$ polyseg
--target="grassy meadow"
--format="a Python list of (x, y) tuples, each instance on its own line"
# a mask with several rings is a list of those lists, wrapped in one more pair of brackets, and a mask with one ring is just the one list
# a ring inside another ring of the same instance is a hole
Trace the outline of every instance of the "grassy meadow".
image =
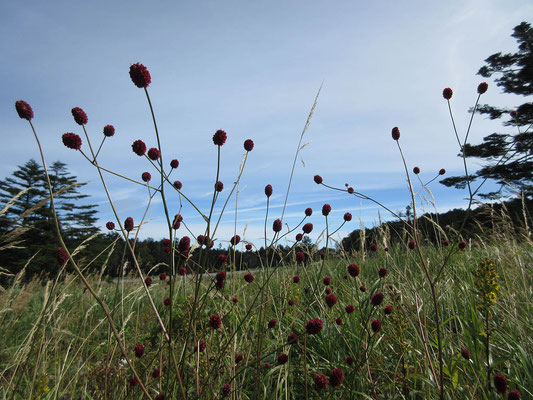
[[(225, 384), (230, 384), (230, 398), (308, 399), (399, 398), (427, 399), (438, 397), (437, 345), (431, 294), (415, 253), (406, 246), (393, 246), (387, 251), (344, 253), (305, 265), (295, 264), (255, 273), (253, 282), (247, 283), (242, 274), (228, 274), (224, 289), (216, 290), (213, 276), (190, 276), (177, 278), (172, 306), (174, 314), (171, 335), (176, 340), (170, 350), (179, 358), (180, 380), (167, 366), (169, 351), (141, 283), (125, 283), (88, 277), (98, 295), (105, 298), (126, 348), (139, 375), (154, 398), (161, 392), (168, 398), (220, 398)], [(143, 398), (143, 392), (130, 382), (132, 374), (111, 334), (104, 314), (91, 295), (74, 275), (67, 275), (59, 281), (22, 283), (17, 281), (0, 294), (2, 398), (39, 399), (102, 399)], [(531, 289), (533, 252), (530, 243), (517, 241), (502, 233), (489, 242), (480, 242), (462, 251), (453, 251), (449, 264), (437, 283), (442, 335), (446, 399), (495, 399), (501, 397), (488, 389), (486, 365), (487, 322), (490, 335), (490, 374), (500, 370), (507, 378), (510, 389), (519, 389), (525, 398), (530, 397), (533, 380), (533, 334)], [(481, 292), (476, 287), (482, 278), (475, 273), (483, 258), (494, 259), (497, 289), (486, 320)], [(149, 290), (165, 324), (169, 326), (169, 308), (163, 303), (170, 290), (169, 283), (154, 276)], [(432, 273), (436, 273), (448, 248), (424, 243), (422, 250)], [(313, 378), (320, 373), (326, 377), (336, 368), (343, 372), (342, 384), (318, 389)], [(323, 321), (323, 329), (317, 334), (306, 334), (306, 323), (314, 317)], [(329, 288), (339, 301), (331, 307), (325, 303), (325, 291)], [(210, 325), (210, 315), (220, 315), (222, 326), (214, 330)], [(374, 306), (370, 302), (376, 292), (384, 293), (383, 303)], [(359, 266), (360, 274), (355, 278), (346, 269), (351, 262)], [(142, 358), (132, 355), (137, 344), (145, 346)], [(375, 333), (370, 324), (375, 320), (381, 320), (381, 329)], [(288, 344), (289, 334), (297, 334), (297, 343)], [(281, 353), (288, 356), (287, 362), (277, 361)], [(194, 308), (195, 291), (201, 307)], [(378, 274), (381, 268), (388, 269), (384, 278)], [(275, 327), (268, 328), (271, 319), (278, 321)], [(461, 354), (462, 348), (469, 351), (468, 359)], [(385, 306), (392, 306), (392, 313), (385, 314)], [(323, 284), (326, 276), (332, 278), (329, 285)], [(345, 308), (350, 305), (355, 309), (349, 314)], [(294, 275), (300, 276), (300, 282), (294, 284)]]

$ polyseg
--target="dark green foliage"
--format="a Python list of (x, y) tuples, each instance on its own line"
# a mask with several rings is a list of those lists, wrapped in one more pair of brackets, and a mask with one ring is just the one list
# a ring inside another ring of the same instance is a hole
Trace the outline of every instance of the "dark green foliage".
[[(504, 219), (508, 222), (510, 230), (519, 238), (521, 233), (526, 232), (524, 217), (530, 227), (532, 223), (533, 207), (533, 201), (525, 201), (525, 208), (519, 198), (499, 204), (489, 205), (482, 205), (472, 210), (467, 217), (467, 210), (459, 209), (454, 209), (442, 214), (429, 213), (418, 216), (417, 226), (422, 233), (423, 237), (428, 239), (430, 243), (438, 244), (446, 240), (452, 241), (457, 239), (456, 232), (461, 226), (466, 216), (465, 226), (461, 234), (464, 238), (480, 237), (488, 240), (496, 238), (499, 223)], [(408, 239), (405, 232), (405, 223), (398, 221), (384, 223), (372, 229), (366, 229), (364, 236), (366, 249), (372, 243), (378, 243), (381, 250), (383, 239), (383, 231), (390, 231), (386, 241), (388, 245), (399, 243), (406, 245)], [(343, 239), (342, 244), (344, 250), (361, 250), (361, 233), (359, 229), (351, 232), (349, 236)]]
[[(463, 149), (464, 155), (468, 158), (477, 158), (486, 162), (483, 167), (470, 175), (470, 180), (481, 182), (486, 179), (496, 181), (500, 186), (498, 190), (479, 195), (486, 198), (496, 198), (504, 196), (508, 192), (523, 191), (527, 197), (531, 197), (533, 193), (533, 134), (530, 129), (533, 122), (533, 102), (526, 102), (514, 109), (500, 108), (486, 104), (478, 105), (477, 113), (488, 115), (490, 119), (503, 119), (503, 126), (514, 126), (518, 128), (517, 133), (513, 135), (493, 133), (485, 137), (482, 143), (475, 145), (466, 144)], [(488, 78), (495, 76), (495, 83), (506, 93), (525, 96), (533, 96), (533, 29), (529, 23), (523, 22), (515, 27), (512, 36), (518, 41), (518, 52), (507, 54), (497, 53), (492, 55), (485, 60), (486, 64), (478, 71), (479, 75)], [(464, 188), (467, 183), (467, 176), (457, 176), (444, 179), (440, 183), (458, 188)], [(517, 117), (512, 117), (509, 113), (513, 110), (517, 111)], [(509, 184), (513, 189), (509, 189)]]
[[(0, 234), (4, 238), (17, 229), (26, 229), (23, 234), (18, 237), (19, 243), (18, 248), (10, 248), (2, 251), (2, 266), (12, 273), (16, 273), (21, 269), (31, 256), (38, 254), (25, 272), (28, 277), (37, 274), (53, 275), (59, 270), (55, 258), (55, 252), (59, 244), (57, 239), (54, 220), (45, 173), (43, 169), (33, 158), (20, 167), (9, 177), (0, 182), (0, 200), (3, 208), (11, 199), (22, 191), (26, 190), (12, 205), (0, 219)], [(93, 225), (96, 221), (95, 214), (95, 205), (89, 204), (83, 204), (83, 200), (89, 196), (81, 194), (78, 189), (85, 184), (78, 184), (75, 176), (70, 175), (64, 163), (57, 161), (50, 166), (49, 171), (52, 189), (55, 194), (55, 205), (59, 218), (61, 231), (68, 245), (75, 246), (99, 230)]]

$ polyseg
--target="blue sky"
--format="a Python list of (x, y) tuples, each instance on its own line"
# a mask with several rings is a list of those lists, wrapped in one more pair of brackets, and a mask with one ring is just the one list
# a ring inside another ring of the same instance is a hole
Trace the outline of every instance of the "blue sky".
[[(452, 104), (460, 131), (464, 133), (468, 120), (467, 110), (475, 102), (477, 86), (483, 79), (475, 74), (487, 56), (499, 51), (516, 51), (516, 43), (510, 35), (514, 26), (533, 17), (533, 3), (522, 1), (451, 1), (444, 2), (274, 1), (208, 1), (184, 2), (95, 1), (13, 2), (4, 5), (0, 21), (1, 53), (0, 130), (3, 140), (0, 161), (0, 178), (11, 174), (17, 166), (39, 155), (28, 125), (16, 116), (14, 100), (25, 99), (35, 109), (34, 123), (40, 135), (48, 162), (63, 160), (80, 181), (90, 181), (84, 190), (99, 207), (101, 224), (113, 218), (96, 171), (76, 152), (61, 145), (61, 135), (66, 132), (83, 133), (70, 116), (72, 107), (82, 107), (90, 117), (87, 127), (93, 143), (99, 143), (105, 124), (115, 125), (116, 135), (106, 142), (99, 158), (101, 165), (138, 180), (144, 170), (155, 174), (148, 163), (131, 152), (131, 143), (138, 138), (155, 147), (153, 127), (144, 92), (133, 85), (128, 75), (129, 65), (139, 61), (149, 68), (153, 80), (149, 88), (159, 125), (165, 160), (177, 158), (181, 165), (171, 176), (183, 182), (183, 190), (204, 212), (208, 212), (216, 170), (216, 148), (210, 139), (217, 128), (227, 131), (228, 141), (222, 148), (221, 178), (227, 195), (242, 160), (244, 139), (252, 138), (255, 143), (242, 178), (238, 200), (237, 233), (257, 244), (262, 243), (265, 208), (264, 185), (274, 186), (268, 227), (281, 213), (294, 153), (317, 90), (323, 81), (323, 88), (298, 161), (284, 221), (292, 226), (300, 221), (306, 206), (316, 211), (309, 220), (316, 226), (311, 238), (315, 240), (325, 225), (319, 209), (327, 202), (334, 208), (329, 219), (333, 229), (341, 223), (344, 212), (350, 211), (355, 218), (338, 232), (339, 238), (360, 226), (360, 220), (370, 227), (380, 218), (374, 205), (314, 184), (313, 175), (320, 174), (326, 183), (340, 187), (347, 183), (398, 211), (410, 203), (401, 159), (390, 135), (391, 127), (400, 126), (402, 145), (409, 167), (420, 166), (423, 180), (430, 179), (443, 167), (450, 176), (461, 173), (461, 161), (441, 89), (451, 87), (454, 91)], [(106, 175), (121, 218), (141, 219), (147, 203), (146, 189)], [(466, 205), (464, 192), (433, 183), (430, 188), (439, 211)], [(148, 213), (149, 223), (142, 230), (141, 237), (163, 238), (167, 233), (160, 201), (154, 200)], [(524, 99), (505, 94), (488, 79), (489, 87), (481, 102), (510, 107), (519, 105)], [(470, 135), (472, 144), (493, 131), (506, 131), (500, 123), (477, 116)], [(230, 203), (217, 236), (224, 246), (235, 230), (234, 198)], [(194, 211), (185, 206), (182, 213), (193, 234), (203, 233), (205, 226)], [(169, 198), (171, 215), (179, 209), (177, 195)], [(381, 218), (390, 218), (382, 209)]]

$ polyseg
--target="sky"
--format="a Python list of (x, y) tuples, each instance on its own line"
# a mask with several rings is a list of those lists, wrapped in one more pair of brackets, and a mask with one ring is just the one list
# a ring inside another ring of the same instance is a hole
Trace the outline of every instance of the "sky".
[[(217, 219), (234, 183), (244, 154), (243, 141), (250, 138), (256, 145), (249, 154), (237, 191), (229, 200), (215, 237), (224, 248), (235, 232), (258, 247), (263, 243), (266, 206), (265, 185), (273, 185), (266, 228), (271, 239), (273, 220), (281, 216), (295, 152), (318, 89), (322, 87), (310, 124), (303, 137), (283, 222), (293, 229), (302, 219), (307, 206), (315, 213), (305, 221), (316, 226), (310, 237), (315, 242), (326, 225), (320, 209), (325, 202), (333, 207), (328, 219), (330, 232), (340, 226), (347, 211), (354, 217), (333, 236), (338, 240), (363, 224), (368, 228), (393, 216), (371, 203), (313, 183), (313, 175), (320, 174), (328, 185), (344, 188), (345, 182), (395, 211), (402, 211), (411, 200), (402, 160), (390, 133), (395, 125), (401, 130), (400, 141), (409, 170), (418, 165), (423, 182), (435, 177), (439, 169), (446, 168), (446, 176), (462, 174), (462, 163), (442, 90), (449, 86), (454, 92), (451, 102), (460, 136), (464, 136), (479, 82), (488, 81), (489, 89), (480, 102), (512, 108), (522, 103), (524, 98), (502, 93), (492, 80), (476, 75), (485, 58), (496, 52), (514, 52), (518, 48), (511, 34), (514, 26), (533, 18), (533, 3), (521, 0), (453, 0), (444, 2), (352, 1), (101, 1), (5, 2), (0, 15), (0, 73), (3, 84), (0, 93), (0, 180), (30, 159), (41, 160), (29, 124), (16, 115), (15, 100), (26, 100), (36, 113), (33, 121), (42, 143), (48, 164), (61, 159), (80, 182), (89, 182), (82, 190), (98, 208), (99, 226), (115, 219), (96, 170), (78, 152), (62, 146), (61, 135), (70, 131), (82, 136), (84, 150), (89, 150), (81, 127), (74, 122), (70, 110), (80, 106), (88, 115), (87, 129), (93, 146), (99, 146), (104, 125), (113, 124), (117, 134), (106, 141), (98, 158), (101, 166), (138, 181), (144, 171), (157, 175), (149, 162), (130, 151), (132, 142), (141, 138), (150, 148), (157, 145), (145, 91), (134, 86), (128, 74), (130, 65), (139, 62), (148, 67), (153, 81), (148, 88), (159, 128), (165, 166), (175, 157), (181, 164), (170, 176), (184, 183), (182, 191), (204, 214), (209, 212), (217, 168), (217, 149), (211, 138), (218, 128), (227, 132), (227, 141), (221, 148), (220, 179), (225, 187), (213, 209)], [(103, 174), (121, 220), (131, 216), (137, 222), (147, 215), (139, 237), (161, 239), (168, 236), (161, 198), (156, 195), (148, 207), (148, 189), (108, 174)], [(443, 211), (466, 206), (466, 192), (444, 186), (435, 181), (424, 191), (415, 179), (419, 209)], [(177, 236), (204, 233), (205, 223), (196, 211), (184, 201), (181, 211), (178, 194), (166, 189), (170, 216), (180, 211), (190, 232), (181, 228)], [(474, 144), (492, 132), (510, 132), (498, 122), (477, 115), (468, 140)], [(471, 170), (480, 164), (470, 160)], [(298, 230), (287, 236), (290, 242)]]

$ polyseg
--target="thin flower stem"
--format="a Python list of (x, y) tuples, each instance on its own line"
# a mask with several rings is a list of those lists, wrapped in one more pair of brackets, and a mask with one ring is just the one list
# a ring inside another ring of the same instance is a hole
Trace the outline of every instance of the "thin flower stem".
[(290, 190), (296, 164), (298, 155), (301, 149), (301, 145), (304, 135), (307, 130), (309, 125), (316, 106), (318, 101), (319, 96), (323, 85), (323, 81), (317, 93), (312, 107), (309, 114), (305, 125), (300, 137), (297, 149), (294, 158), (288, 185), (284, 203), (281, 218), (282, 223), (288, 199)]
[(218, 218), (214, 229), (212, 233), (213, 238), (217, 230), (223, 214), (226, 207), (235, 189), (238, 185), (242, 176), (247, 159), (248, 153), (248, 152), (244, 155), (244, 159), (240, 167), (239, 174), (236, 181), (235, 181), (231, 191), (226, 200)]
[[(118, 215), (116, 208), (112, 199), (105, 180), (101, 171), (97, 166), (97, 170), (99, 175), (107, 197), (120, 229), (124, 237), (129, 250), (132, 255), (133, 260), (138, 273), (140, 277), (146, 293), (158, 322), (162, 329), (165, 335), (167, 341), (171, 341), (169, 336), (155, 304), (149, 291), (148, 287), (145, 282), (140, 266), (134, 252), (134, 250), (130, 243), (127, 239), (127, 234)], [(86, 136), (89, 143), (90, 150), (92, 149), (88, 135), (86, 132)], [(85, 133), (86, 131), (84, 127), (84, 129)], [(91, 154), (94, 156), (94, 153)]]
[(206, 228), (205, 234), (209, 239), (210, 235), (210, 224), (214, 207), (216, 201), (217, 195), (216, 184), (219, 180), (220, 169), (221, 147), (219, 144), (217, 147), (217, 168), (216, 175), (215, 184), (213, 188), (213, 196), (212, 200)]
[(416, 201), (406, 161), (399, 141), (396, 141), (398, 146), (407, 178), (413, 206), (413, 223), (412, 230), (417, 252), (429, 285), (432, 297), (435, 319), (437, 338), (439, 369), (439, 380), (437, 384), (440, 388), (440, 400), (444, 400), (444, 365), (442, 347), (440, 320), (438, 304), (436, 293), (435, 283), (431, 277), (429, 269), (421, 249), (418, 238), (417, 218)]
[(95, 161), (91, 161), (89, 157), (80, 149), (79, 152), (92, 164), (99, 169), (100, 169), (111, 174), (124, 179), (142, 186), (147, 186), (154, 190), (158, 190), (157, 188), (150, 186), (145, 183), (131, 179), (125, 176), (112, 171), (105, 168), (100, 165), (96, 162)]
[(152, 398), (128, 356), (127, 352), (118, 332), (116, 329), (114, 321), (107, 306), (97, 294), (85, 277), (74, 260), (63, 239), (61, 233), (53, 195), (51, 183), (46, 164), (43, 151), (37, 134), (31, 121), (29, 121), (31, 127), (39, 149), (47, 181), (51, 202), (51, 206), (57, 235), (62, 247), (66, 252), (80, 279), (91, 294), (95, 299), (104, 312), (122, 353), (126, 360), (132, 372), (139, 383), (139, 385), (147, 398), (152, 400)]
[(96, 160), (106, 139), (107, 135), (106, 137), (105, 134), (101, 142), (94, 158), (93, 162), (96, 162)]

